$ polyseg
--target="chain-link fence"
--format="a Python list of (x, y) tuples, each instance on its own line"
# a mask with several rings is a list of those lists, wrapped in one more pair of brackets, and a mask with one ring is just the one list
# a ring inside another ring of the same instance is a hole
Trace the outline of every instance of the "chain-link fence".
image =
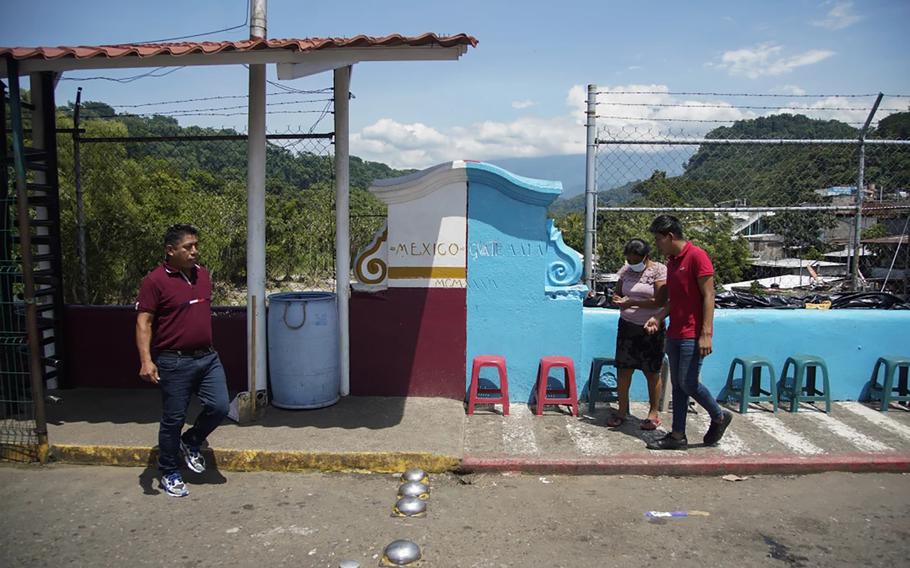
[[(598, 100), (595, 169), (597, 211), (594, 233), (594, 275), (605, 281), (624, 264), (622, 249), (630, 238), (647, 238), (650, 221), (661, 212), (679, 217), (690, 237), (712, 254), (719, 284), (757, 292), (793, 289), (886, 289), (907, 294), (907, 267), (905, 227), (910, 210), (910, 114), (888, 107), (889, 116), (875, 123), (823, 120), (786, 112), (745, 119), (660, 118), (667, 109), (704, 112), (705, 107), (740, 116), (758, 109), (781, 107), (659, 103), (618, 103)], [(646, 117), (617, 116), (628, 111), (628, 104), (650, 108)], [(864, 108), (852, 106), (835, 108), (858, 113)]]
[[(6, 91), (0, 84), (0, 123), (4, 128), (3, 138), (0, 142), (0, 223), (0, 460), (31, 462), (39, 458), (39, 438), (37, 431), (36, 411), (32, 393), (26, 319), (26, 305), (23, 301), (23, 268), (19, 251), (18, 199), (11, 138)], [(23, 105), (21, 117), (26, 128), (31, 127), (31, 111)], [(26, 139), (26, 145), (31, 145), (31, 140)], [(34, 216), (34, 207), (29, 214)]]
[[(131, 303), (144, 273), (161, 260), (163, 229), (174, 222), (192, 223), (200, 230), (202, 263), (212, 272), (216, 303), (231, 305), (245, 304), (247, 143), (244, 135), (231, 131), (195, 133), (191, 128), (175, 136), (125, 136), (120, 125), (89, 121), (79, 139), (62, 139), (60, 146), (61, 195), (61, 222), (63, 226), (64, 274), (68, 302), (84, 303)], [(270, 290), (334, 289), (335, 267), (334, 159), (331, 133), (292, 132), (268, 135), (266, 197), (267, 272)], [(351, 233), (353, 250), (366, 243), (384, 218), (384, 208), (363, 191), (351, 197)], [(85, 252), (79, 252), (80, 223), (77, 214), (77, 186), (81, 187)], [(77, 144), (80, 167), (76, 167), (74, 149)]]

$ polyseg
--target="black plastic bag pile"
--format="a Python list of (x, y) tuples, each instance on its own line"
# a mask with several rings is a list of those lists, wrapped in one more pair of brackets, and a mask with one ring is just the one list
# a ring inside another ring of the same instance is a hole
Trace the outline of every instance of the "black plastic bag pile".
[[(760, 308), (769, 309), (804, 309), (807, 304), (820, 304), (827, 301), (831, 302), (830, 309), (877, 309), (900, 310), (910, 309), (910, 303), (893, 294), (881, 292), (866, 292), (835, 294), (814, 294), (802, 297), (782, 295), (761, 295), (736, 291), (724, 291), (716, 294), (715, 303), (716, 308), (735, 309)], [(610, 301), (612, 290), (608, 294), (593, 296), (585, 299), (584, 306), (609, 308), (613, 307)]]

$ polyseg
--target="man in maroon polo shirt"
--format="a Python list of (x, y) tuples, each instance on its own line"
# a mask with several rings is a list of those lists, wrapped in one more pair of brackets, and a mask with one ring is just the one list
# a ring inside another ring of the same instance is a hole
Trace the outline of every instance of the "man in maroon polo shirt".
[[(169, 496), (184, 497), (188, 492), (179, 470), (179, 460), (181, 456), (189, 469), (197, 473), (205, 472), (205, 461), (200, 451), (201, 445), (227, 414), (229, 404), (225, 374), (219, 358), (212, 346), (211, 303), (212, 286), (208, 271), (198, 264), (198, 232), (192, 225), (178, 224), (168, 228), (164, 236), (166, 260), (143, 279), (136, 305), (137, 315), (136, 339), (141, 365), (139, 374), (142, 380), (158, 385), (162, 394), (162, 416), (160, 424), (158, 465), (161, 473), (161, 486)], [(192, 394), (197, 394), (203, 407), (193, 426), (181, 435)]]
[(667, 258), (667, 281), (668, 303), (644, 325), (649, 334), (657, 332), (661, 321), (669, 314), (670, 322), (667, 330), (666, 349), (673, 388), (672, 399), (673, 414), (672, 431), (662, 438), (649, 442), (649, 449), (672, 450), (687, 450), (686, 423), (689, 396), (708, 412), (711, 422), (703, 440), (707, 447), (719, 442), (732, 419), (732, 413), (722, 409), (706, 387), (700, 383), (699, 374), (703, 358), (711, 354), (713, 342), (714, 288), (714, 269), (708, 253), (684, 239), (682, 225), (676, 217), (661, 214), (652, 222), (650, 229), (657, 247)]

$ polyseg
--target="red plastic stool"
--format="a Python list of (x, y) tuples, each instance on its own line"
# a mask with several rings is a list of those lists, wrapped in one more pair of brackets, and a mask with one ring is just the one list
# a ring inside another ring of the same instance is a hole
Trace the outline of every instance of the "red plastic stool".
[[(536, 388), (536, 416), (542, 416), (544, 405), (567, 405), (571, 406), (573, 416), (578, 416), (578, 406), (574, 366), (573, 360), (569, 357), (559, 356), (546, 356), (541, 358), (540, 362)], [(552, 368), (563, 368), (565, 372), (565, 384), (563, 389), (548, 389), (548, 381), (549, 373)]]
[[(472, 373), (467, 414), (473, 415), (476, 404), (503, 404), (503, 416), (509, 416), (509, 404), (508, 385), (505, 358), (497, 355), (479, 355), (473, 358)], [(500, 388), (479, 388), (479, 377), (480, 369), (485, 366), (497, 368), (500, 379)], [(477, 395), (500, 395), (497, 397), (481, 397)]]

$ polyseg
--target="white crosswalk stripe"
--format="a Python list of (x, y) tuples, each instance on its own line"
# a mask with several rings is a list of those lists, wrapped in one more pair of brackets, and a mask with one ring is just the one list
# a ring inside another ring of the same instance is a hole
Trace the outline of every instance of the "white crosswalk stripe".
[(859, 402), (836, 402), (836, 406), (862, 417), (868, 421), (887, 430), (896, 435), (906, 440), (910, 440), (910, 427), (896, 420), (877, 410), (870, 408)]
[(751, 451), (741, 438), (729, 429), (728, 429), (719, 443), (717, 447), (726, 455), (746, 455), (752, 453)]
[(893, 451), (893, 449), (887, 445), (866, 435), (832, 416), (819, 412), (808, 412), (803, 415), (820, 423), (830, 432), (840, 437), (845, 439), (862, 451), (873, 452), (880, 452)]
[(823, 450), (800, 435), (788, 427), (779, 419), (771, 414), (765, 413), (748, 413), (743, 415), (758, 428), (788, 448), (796, 453), (806, 455), (815, 455), (823, 453)]
[(510, 416), (504, 417), (502, 433), (503, 443), (506, 452), (510, 454), (518, 454), (523, 455), (538, 454), (539, 450), (533, 428), (533, 416), (529, 407), (523, 404), (510, 405)]
[(589, 456), (608, 455), (611, 451), (607, 435), (610, 433), (603, 427), (595, 426), (588, 422), (571, 417), (566, 419), (566, 428), (577, 449), (582, 455)]

